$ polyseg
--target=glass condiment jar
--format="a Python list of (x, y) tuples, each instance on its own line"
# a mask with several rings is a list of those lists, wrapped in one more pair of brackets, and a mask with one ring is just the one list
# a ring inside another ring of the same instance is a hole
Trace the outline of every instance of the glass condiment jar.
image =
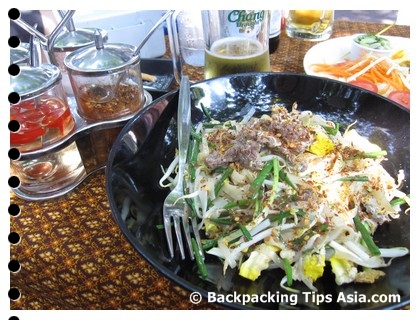
[(10, 137), (10, 142), (12, 147), (18, 148), (20, 152), (31, 151), (42, 148), (58, 141), (70, 133), (75, 126), (75, 122), (69, 108), (61, 82), (62, 77), (60, 71), (57, 66), (50, 64), (43, 64), (37, 67), (25, 66), (20, 66), (20, 73), (16, 76), (11, 76), (11, 90), (18, 93), (20, 97), (20, 102), (10, 105), (10, 120), (15, 120), (19, 122), (20, 128), (17, 132), (11, 132)]
[(125, 117), (135, 113), (145, 105), (145, 97), (141, 75), (140, 66), (140, 59), (139, 55), (134, 55), (136, 47), (126, 44), (109, 43), (104, 44), (98, 36), (95, 41), (95, 45), (77, 50), (66, 57), (64, 63), (67, 69), (78, 107), (78, 111), (79, 115), (86, 119), (93, 120), (110, 120)]
[(107, 31), (102, 29), (88, 28), (64, 30), (55, 38), (51, 51), (48, 53), (50, 58), (51, 62), (59, 67), (63, 77), (62, 82), (65, 93), (69, 96), (74, 95), (64, 62), (64, 59), (71, 53), (79, 49), (91, 46), (95, 44), (95, 33), (98, 32), (103, 42), (107, 42), (108, 36)]
[[(75, 142), (69, 144), (64, 138), (70, 135), (75, 128), (76, 124), (66, 99), (61, 83), (62, 76), (57, 66), (50, 64), (44, 64), (37, 66), (21, 66), (19, 75), (11, 77), (11, 90), (19, 94), (20, 102), (10, 105), (10, 120), (15, 120), (19, 122), (19, 127), (18, 131), (10, 133), (10, 143), (12, 148), (18, 148), (21, 158), (11, 161), (11, 173), (19, 178), (20, 184), (14, 192), (25, 199), (40, 199), (52, 197), (63, 194), (72, 188), (75, 184), (79, 183), (86, 174), (84, 166)], [(53, 147), (53, 151), (48, 149)]]

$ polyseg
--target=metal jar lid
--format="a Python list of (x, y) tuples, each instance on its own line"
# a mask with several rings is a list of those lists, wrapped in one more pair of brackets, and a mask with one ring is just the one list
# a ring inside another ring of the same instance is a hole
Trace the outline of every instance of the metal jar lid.
[(43, 93), (53, 87), (58, 83), (60, 83), (62, 77), (59, 69), (57, 66), (50, 64), (44, 64), (37, 67), (25, 66), (21, 66), (19, 74), (16, 76), (11, 76), (10, 84), (11, 84), (11, 92), (17, 92), (22, 100), (25, 100), (30, 98), (35, 97)]
[(140, 59), (139, 55), (134, 55), (136, 48), (130, 44), (110, 43), (104, 44), (97, 33), (94, 45), (74, 51), (65, 58), (64, 63), (70, 73), (91, 76), (107, 75), (118, 72), (126, 69), (132, 65), (138, 63)]
[(29, 43), (20, 43), (19, 47), (14, 48), (10, 48), (10, 62), (13, 64), (29, 64), (30, 56), (29, 47)]
[(81, 48), (95, 44), (95, 34), (97, 31), (104, 42), (107, 40), (108, 36), (107, 31), (102, 29), (90, 28), (84, 28), (82, 29), (76, 29), (72, 31), (62, 31), (57, 37), (54, 41), (53, 48), (53, 52), (69, 52), (74, 51)]

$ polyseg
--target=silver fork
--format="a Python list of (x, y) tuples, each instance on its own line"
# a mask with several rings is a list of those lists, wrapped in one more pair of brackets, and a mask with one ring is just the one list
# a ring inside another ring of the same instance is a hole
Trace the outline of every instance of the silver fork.
[(190, 86), (188, 76), (182, 76), (179, 95), (177, 119), (178, 131), (178, 151), (179, 155), (178, 170), (178, 176), (176, 184), (173, 190), (169, 193), (164, 202), (163, 209), (163, 218), (166, 237), (171, 257), (174, 258), (174, 252), (172, 236), (171, 220), (173, 220), (174, 228), (182, 259), (185, 259), (185, 255), (181, 230), (181, 222), (191, 259), (194, 259), (194, 253), (192, 247), (192, 243), (189, 226), (189, 220), (192, 220), (192, 228), (197, 241), (201, 249), (199, 238), (198, 229), (195, 217), (191, 217), (188, 213), (188, 206), (184, 198), (184, 175), (191, 128), (191, 115)]

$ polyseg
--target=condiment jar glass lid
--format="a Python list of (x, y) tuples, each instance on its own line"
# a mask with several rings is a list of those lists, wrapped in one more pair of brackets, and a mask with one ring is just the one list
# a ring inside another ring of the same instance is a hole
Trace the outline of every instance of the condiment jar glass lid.
[(53, 52), (63, 52), (74, 51), (83, 47), (89, 46), (95, 44), (95, 32), (99, 32), (99, 35), (102, 37), (103, 41), (107, 40), (108, 35), (106, 30), (101, 29), (89, 28), (85, 28), (81, 29), (77, 29), (73, 31), (64, 31), (60, 33), (57, 37), (54, 42), (53, 48)]
[(43, 93), (53, 87), (60, 82), (62, 77), (59, 69), (57, 66), (50, 64), (43, 64), (37, 67), (25, 66), (21, 66), (19, 74), (16, 76), (12, 76), (10, 81), (11, 87), (12, 92), (17, 92), (22, 100), (25, 100), (29, 98), (35, 97)]
[(133, 56), (136, 48), (134, 46), (127, 44), (114, 43), (100, 44), (96, 43), (96, 45), (91, 46), (80, 49), (73, 52), (66, 57), (64, 61), (65, 66), (74, 74), (88, 75), (92, 76), (97, 75), (104, 75), (117, 72), (126, 69), (140, 60), (139, 55)]

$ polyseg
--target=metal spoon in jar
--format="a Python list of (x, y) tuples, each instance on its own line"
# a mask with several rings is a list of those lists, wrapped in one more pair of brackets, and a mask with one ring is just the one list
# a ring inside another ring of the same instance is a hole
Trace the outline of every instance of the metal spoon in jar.
[[(103, 103), (108, 102), (114, 98), (116, 90), (117, 90), (126, 72), (122, 72), (119, 76), (114, 85), (113, 85), (111, 90), (107, 90), (101, 87), (97, 87), (95, 93), (99, 98), (96, 102)], [(157, 29), (168, 17), (172, 15), (175, 10), (168, 10), (156, 23), (149, 31), (140, 43), (137, 48), (134, 52), (132, 56), (134, 57), (138, 55), (145, 44)], [(103, 48), (102, 38), (95, 33), (95, 44), (98, 49)]]

